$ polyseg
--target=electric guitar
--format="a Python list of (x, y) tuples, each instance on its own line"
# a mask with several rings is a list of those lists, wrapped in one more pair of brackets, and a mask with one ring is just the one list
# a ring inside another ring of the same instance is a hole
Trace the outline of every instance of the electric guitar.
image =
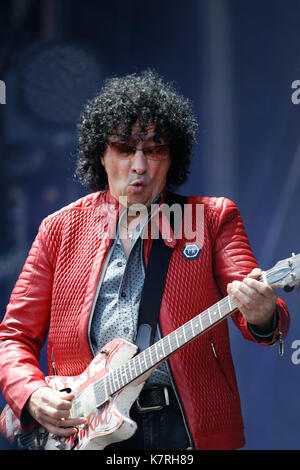
[[(37, 427), (30, 433), (26, 434), (22, 431), (20, 423), (10, 407), (6, 405), (0, 417), (0, 431), (10, 440), (15, 442), (19, 448), (51, 450), (90, 450), (101, 450), (113, 443), (128, 439), (136, 432), (137, 425), (129, 416), (130, 408), (138, 397), (146, 380), (156, 367), (177, 351), (220, 322), (238, 309), (231, 300), (229, 295), (138, 354), (138, 347), (123, 339), (116, 339), (108, 343), (94, 358), (88, 367), (82, 374), (73, 377), (55, 376), (49, 376), (44, 379), (53, 388), (61, 391), (65, 390), (75, 392), (75, 397), (72, 402), (70, 417), (87, 417), (87, 423), (79, 427), (77, 434), (69, 437), (59, 437), (52, 434), (42, 427)], [(289, 292), (297, 285), (300, 290), (300, 253), (291, 257), (280, 261), (271, 269), (263, 272), (258, 279), (275, 288), (282, 288)]]

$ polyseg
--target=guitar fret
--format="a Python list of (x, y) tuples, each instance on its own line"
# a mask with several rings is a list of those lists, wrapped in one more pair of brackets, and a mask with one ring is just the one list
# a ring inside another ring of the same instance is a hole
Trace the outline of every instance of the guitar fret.
[(174, 332), (173, 332), (168, 335), (168, 339), (171, 351), (173, 352), (175, 348), (174, 339)]
[(126, 380), (125, 381), (126, 384), (128, 381), (126, 369), (126, 363), (125, 363), (121, 366), (123, 367), (122, 376), (123, 378), (124, 376)]
[(207, 313), (208, 311), (208, 315), (209, 319), (211, 325), (212, 323), (210, 311), (210, 309), (208, 309)]
[(177, 349), (179, 346), (178, 337), (177, 339), (177, 334), (176, 329), (172, 334), (173, 338), (172, 338), (176, 344), (174, 348), (175, 349)]
[(133, 363), (135, 374), (135, 376), (138, 377), (138, 372), (136, 366), (137, 365), (136, 362), (136, 358), (133, 359)]
[(179, 341), (177, 333), (177, 330), (175, 330), (175, 337), (177, 344), (178, 347), (180, 347)]
[(136, 363), (138, 375), (141, 375), (142, 371), (142, 368), (141, 367), (139, 355), (137, 357), (136, 355), (135, 361), (136, 359)]
[(188, 340), (190, 340), (194, 338), (194, 335), (192, 326), (192, 322), (190, 320), (187, 324), (186, 322), (185, 328), (186, 332), (186, 337), (187, 335)]
[(185, 335), (182, 334), (183, 328), (182, 326), (178, 328), (177, 331), (177, 332), (181, 333), (179, 335), (179, 339), (180, 341), (179, 346), (182, 346), (183, 345), (185, 341), (182, 341), (182, 337)]
[(140, 376), (143, 372), (143, 367), (141, 361), (141, 357), (139, 353), (136, 357), (138, 362), (139, 372), (139, 374)]
[(122, 373), (122, 369), (123, 365), (121, 365), (120, 368), (117, 369), (117, 373), (119, 378), (119, 382), (120, 382), (122, 388), (124, 385), (122, 380), (123, 378)]
[(193, 326), (193, 321), (190, 322), (192, 331), (193, 338), (195, 335), (195, 334)]
[(104, 390), (105, 394), (105, 401), (108, 400), (109, 396), (107, 385), (107, 381), (105, 376), (103, 379)]
[(151, 362), (152, 367), (155, 363), (154, 353), (155, 351), (154, 345), (152, 345), (149, 349), (149, 353), (151, 361)]
[(169, 344), (167, 339), (165, 338), (163, 338), (162, 341), (162, 346), (165, 357), (166, 357), (172, 352), (169, 349)]
[(135, 365), (135, 358), (133, 358), (130, 362), (130, 366), (132, 373), (133, 371), (132, 378), (136, 378), (138, 376)]
[(214, 308), (214, 309), (212, 313), (213, 317), (211, 321), (211, 324), (214, 324), (215, 320), (216, 321), (218, 313), (219, 313), (219, 311), (217, 308), (216, 310), (214, 305)]
[(143, 352), (142, 350), (141, 357), (144, 370), (147, 370), (148, 369), (147, 358), (146, 354), (146, 350), (144, 350)]
[(230, 297), (229, 296), (227, 297), (230, 310), (230, 311), (235, 309), (234, 308), (234, 306), (233, 308), (232, 303)]
[(112, 374), (109, 374), (107, 375), (109, 384), (108, 383), (109, 387), (109, 395), (112, 395), (114, 392), (115, 391), (113, 386), (111, 386), (115, 384), (112, 381)]
[(170, 349), (171, 354), (173, 351), (171, 343), (170, 334), (167, 336)]
[(119, 389), (120, 387), (118, 376), (118, 372), (117, 369), (116, 369), (113, 374), (114, 378), (114, 380), (115, 378), (118, 386)]
[(122, 379), (121, 368), (120, 368), (118, 369), (117, 370), (117, 374), (119, 382), (120, 385), (121, 383), (121, 388), (124, 384), (122, 383)]
[(107, 381), (103, 380), (94, 383), (93, 388), (96, 402), (96, 406), (99, 406), (104, 403), (108, 400), (109, 396), (107, 392), (106, 382)]
[(130, 364), (128, 361), (127, 366), (130, 379), (131, 382), (132, 380), (132, 376), (131, 371)]
[(164, 355), (162, 345), (162, 341), (159, 341), (157, 344), (157, 346), (161, 348), (161, 351), (159, 355), (159, 361), (164, 358)]
[(157, 343), (154, 344), (154, 346), (156, 355), (156, 359), (158, 363), (159, 361), (159, 359), (157, 349)]
[(163, 354), (163, 358), (164, 357), (166, 356), (164, 348), (163, 342), (161, 339), (160, 344)]
[(149, 349), (145, 351), (148, 351), (148, 354), (150, 362), (150, 366), (153, 366), (152, 356)]
[(199, 315), (193, 319), (192, 322), (195, 323), (194, 327), (198, 329), (199, 327), (201, 332), (202, 331), (202, 327), (201, 322), (200, 315)]
[[(211, 324), (209, 320), (209, 318), (206, 310), (201, 316), (202, 327), (203, 329), (204, 330), (210, 326)], [(204, 329), (203, 327), (204, 324)]]
[(146, 350), (144, 350), (142, 354), (143, 354), (143, 361), (145, 369), (149, 368), (148, 367), (146, 357)]

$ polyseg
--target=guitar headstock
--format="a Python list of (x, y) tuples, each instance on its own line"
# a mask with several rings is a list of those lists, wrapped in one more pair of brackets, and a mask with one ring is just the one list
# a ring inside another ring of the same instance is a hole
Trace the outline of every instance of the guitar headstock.
[(296, 285), (300, 286), (300, 254), (294, 254), (293, 252), (291, 257), (277, 262), (274, 267), (269, 270), (265, 272), (268, 284), (273, 287), (278, 288), (282, 288), (288, 292), (292, 290)]

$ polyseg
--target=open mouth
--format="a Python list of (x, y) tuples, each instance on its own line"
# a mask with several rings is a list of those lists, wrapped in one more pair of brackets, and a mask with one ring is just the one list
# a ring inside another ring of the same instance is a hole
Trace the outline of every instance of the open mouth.
[(131, 189), (135, 192), (139, 192), (143, 190), (143, 189), (146, 185), (146, 183), (142, 180), (137, 180), (130, 184)]

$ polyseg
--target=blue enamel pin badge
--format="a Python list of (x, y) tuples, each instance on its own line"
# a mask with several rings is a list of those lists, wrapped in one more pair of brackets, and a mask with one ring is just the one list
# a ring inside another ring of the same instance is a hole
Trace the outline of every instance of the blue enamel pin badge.
[(195, 243), (189, 243), (191, 244), (186, 244), (182, 252), (183, 257), (187, 260), (193, 260), (199, 258), (201, 252), (201, 248)]

